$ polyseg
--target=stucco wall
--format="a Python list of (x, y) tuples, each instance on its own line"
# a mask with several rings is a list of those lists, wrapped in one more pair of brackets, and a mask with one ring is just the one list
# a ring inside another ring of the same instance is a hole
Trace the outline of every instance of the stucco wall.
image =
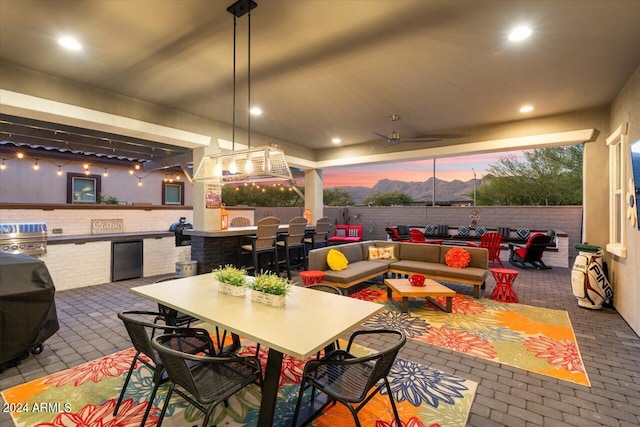
[[(17, 159), (13, 157), (5, 161), (6, 169), (0, 171), (0, 203), (66, 203), (67, 191), (67, 173), (84, 173), (84, 167), (82, 162), (69, 162), (59, 159), (39, 158), (40, 170), (33, 170), (34, 158)], [(101, 175), (102, 194), (115, 197), (121, 202), (129, 204), (141, 202), (161, 205), (162, 197), (162, 183), (165, 176), (165, 171), (136, 171), (134, 176), (129, 174), (129, 168), (125, 166), (105, 164), (97, 161), (90, 164), (90, 174)], [(184, 175), (180, 172), (179, 177), (184, 183), (185, 205), (192, 206), (192, 186), (185, 179)], [(57, 165), (61, 165), (62, 175), (57, 175), (58, 169)], [(139, 177), (142, 178), (142, 186), (138, 185)], [(103, 177), (106, 168), (108, 176)]]
[[(625, 231), (627, 255), (627, 259), (612, 256), (609, 262), (610, 268), (610, 273), (614, 287), (614, 305), (618, 311), (634, 330), (636, 333), (640, 334), (640, 230), (627, 221)], [(628, 123), (628, 142), (632, 142), (640, 139), (640, 66), (628, 81), (612, 105), (611, 112), (611, 130), (625, 123)], [(627, 152), (627, 175), (625, 183), (632, 177), (630, 162), (630, 156)]]

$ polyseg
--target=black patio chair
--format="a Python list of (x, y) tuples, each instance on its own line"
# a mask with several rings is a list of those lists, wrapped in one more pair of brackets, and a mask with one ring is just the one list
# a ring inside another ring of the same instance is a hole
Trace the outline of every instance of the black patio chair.
[[(173, 334), (161, 335), (153, 339), (151, 343), (153, 348), (159, 355), (160, 359), (164, 365), (169, 378), (172, 382), (158, 420), (158, 427), (161, 424), (174, 391), (205, 414), (202, 426), (207, 427), (211, 415), (217, 406), (247, 386), (256, 383), (262, 388), (262, 377), (260, 361), (254, 356), (242, 357), (228, 353), (216, 354), (210, 337), (197, 334), (194, 330), (187, 329)], [(185, 343), (189, 343), (193, 340), (198, 340), (201, 346), (205, 348), (202, 355), (196, 355), (179, 350)]]
[[(117, 415), (132, 374), (137, 362), (141, 362), (153, 371), (153, 382), (154, 386), (141, 423), (144, 427), (159, 386), (162, 381), (165, 368), (156, 351), (152, 348), (151, 341), (157, 330), (164, 334), (190, 330), (194, 337), (203, 336), (209, 337), (209, 332), (203, 329), (189, 329), (157, 323), (159, 319), (167, 319), (166, 314), (147, 311), (124, 311), (118, 313), (118, 317), (122, 320), (136, 352), (127, 375), (114, 410), (113, 416)], [(193, 353), (201, 352), (203, 348), (199, 340), (196, 338), (180, 342), (181, 350)], [(143, 357), (144, 354), (150, 361)]]
[[(311, 360), (305, 365), (293, 419), (292, 426), (296, 425), (305, 391), (311, 387), (311, 404), (313, 409), (315, 389), (327, 395), (327, 402), (318, 409), (308, 420), (309, 422), (322, 412), (329, 404), (342, 403), (349, 409), (358, 427), (361, 425), (357, 414), (371, 399), (377, 393), (384, 387), (389, 398), (397, 425), (401, 424), (390, 386), (387, 377), (400, 349), (406, 343), (406, 337), (404, 333), (398, 330), (363, 330), (354, 332), (350, 338), (346, 350), (337, 349), (319, 360)], [(394, 335), (396, 339), (392, 345), (376, 353), (361, 357), (356, 357), (349, 352), (355, 339), (365, 335), (387, 340)]]

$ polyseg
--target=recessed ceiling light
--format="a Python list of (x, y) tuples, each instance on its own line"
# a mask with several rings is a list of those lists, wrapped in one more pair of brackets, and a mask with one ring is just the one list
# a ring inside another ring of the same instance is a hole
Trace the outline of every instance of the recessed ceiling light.
[(250, 113), (253, 115), (258, 116), (262, 115), (262, 110), (258, 107), (253, 107), (250, 109)]
[(530, 105), (523, 105), (519, 110), (520, 113), (528, 113), (534, 110), (534, 107)]
[(532, 31), (530, 27), (522, 25), (523, 26), (518, 26), (513, 29), (510, 33), (508, 37), (509, 40), (515, 42), (524, 40), (530, 37), (532, 33)]
[(339, 138), (333, 138), (332, 141), (333, 144), (339, 144), (341, 143), (341, 139)]
[(69, 50), (77, 51), (82, 50), (82, 45), (75, 38), (68, 36), (63, 36), (59, 38), (58, 39), (58, 43), (63, 47)]

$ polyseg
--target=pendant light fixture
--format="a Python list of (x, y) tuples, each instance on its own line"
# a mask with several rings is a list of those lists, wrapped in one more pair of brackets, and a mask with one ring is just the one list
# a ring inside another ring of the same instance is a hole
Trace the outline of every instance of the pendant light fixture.
[[(254, 0), (238, 0), (226, 9), (233, 15), (233, 74), (232, 139), (231, 152), (214, 155), (205, 155), (202, 160), (194, 175), (194, 181), (201, 181), (220, 180), (224, 183), (259, 182), (293, 179), (283, 151), (276, 147), (266, 146), (255, 148), (251, 148), (251, 10), (258, 6)], [(247, 149), (235, 151), (236, 123), (236, 28), (237, 19), (247, 14), (247, 37), (248, 41), (247, 54)]]

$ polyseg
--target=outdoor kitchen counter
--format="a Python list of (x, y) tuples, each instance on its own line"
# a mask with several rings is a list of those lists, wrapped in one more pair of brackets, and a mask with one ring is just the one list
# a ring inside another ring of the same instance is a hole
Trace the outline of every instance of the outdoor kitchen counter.
[[(230, 227), (226, 230), (195, 230), (197, 229), (184, 230), (184, 234), (191, 236), (191, 259), (198, 262), (198, 274), (209, 273), (214, 269), (226, 265), (234, 265), (240, 267), (242, 263), (241, 256), (241, 246), (248, 243), (244, 237), (254, 235), (258, 226), (247, 226), (245, 227)], [(280, 224), (279, 231), (287, 232), (288, 224)], [(307, 226), (307, 230), (313, 230), (315, 226)]]
[(88, 242), (103, 241), (124, 241), (144, 239), (159, 239), (167, 237), (174, 237), (174, 232), (168, 231), (157, 231), (155, 232), (139, 232), (117, 233), (77, 235), (53, 235), (49, 234), (47, 241), (47, 245), (66, 244), (79, 244)]

